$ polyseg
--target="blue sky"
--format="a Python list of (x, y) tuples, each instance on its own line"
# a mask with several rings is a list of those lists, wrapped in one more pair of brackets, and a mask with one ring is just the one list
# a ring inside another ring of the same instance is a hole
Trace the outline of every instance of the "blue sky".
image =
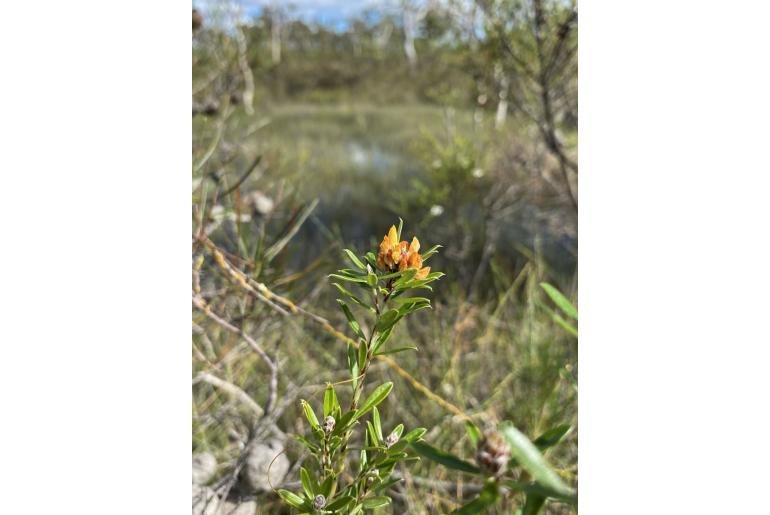
[(287, 10), (294, 16), (308, 21), (321, 23), (331, 28), (344, 29), (349, 19), (369, 9), (384, 11), (392, 10), (399, 5), (399, 0), (245, 0), (194, 0), (192, 5), (205, 12), (215, 6), (220, 8), (227, 3), (231, 4), (231, 9), (240, 11), (242, 17), (249, 19), (259, 14), (265, 6), (277, 6)]

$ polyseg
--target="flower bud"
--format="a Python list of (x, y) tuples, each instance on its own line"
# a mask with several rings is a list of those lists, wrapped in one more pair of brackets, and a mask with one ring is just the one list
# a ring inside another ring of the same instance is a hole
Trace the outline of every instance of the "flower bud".
[(389, 448), (396, 444), (399, 440), (399, 435), (398, 435), (394, 432), (389, 435), (386, 439), (386, 444), (387, 448)]
[(312, 506), (315, 511), (318, 511), (326, 507), (327, 503), (327, 501), (324, 495), (320, 494), (316, 495), (314, 499), (313, 498)]
[(510, 450), (508, 446), (498, 433), (489, 433), (479, 440), (476, 458), (479, 466), (483, 472), (489, 475), (497, 477), (504, 473), (510, 457)]
[(327, 416), (324, 420), (324, 431), (328, 434), (332, 432), (334, 430), (336, 422), (333, 416)]
[(366, 478), (366, 484), (367, 486), (371, 486), (374, 482), (375, 480), (379, 478), (379, 470), (377, 469), (372, 469), (368, 474)]

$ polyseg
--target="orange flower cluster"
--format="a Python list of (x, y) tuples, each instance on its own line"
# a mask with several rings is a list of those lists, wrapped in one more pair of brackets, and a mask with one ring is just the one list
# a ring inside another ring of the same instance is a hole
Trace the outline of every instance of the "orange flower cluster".
[(390, 230), (383, 240), (380, 245), (380, 251), (377, 258), (377, 265), (384, 270), (393, 271), (399, 270), (400, 271), (410, 268), (418, 270), (415, 276), (418, 279), (423, 279), (430, 273), (430, 267), (422, 267), (422, 258), (419, 253), (420, 245), (419, 240), (414, 236), (410, 245), (407, 241), (398, 242), (398, 233), (395, 226), (391, 226)]

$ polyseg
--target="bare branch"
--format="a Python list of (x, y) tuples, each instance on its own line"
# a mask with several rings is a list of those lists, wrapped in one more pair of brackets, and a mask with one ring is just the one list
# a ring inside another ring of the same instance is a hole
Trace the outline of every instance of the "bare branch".
[(257, 342), (241, 329), (235, 326), (220, 316), (214, 313), (206, 303), (196, 295), (192, 295), (192, 301), (196, 308), (197, 308), (222, 327), (229, 331), (239, 335), (245, 340), (254, 351), (258, 354), (271, 370), (278, 367)]
[(218, 388), (229, 394), (251, 409), (260, 418), (264, 413), (264, 409), (255, 402), (247, 393), (237, 386), (206, 372), (202, 372), (197, 375), (193, 381), (193, 384), (202, 381)]

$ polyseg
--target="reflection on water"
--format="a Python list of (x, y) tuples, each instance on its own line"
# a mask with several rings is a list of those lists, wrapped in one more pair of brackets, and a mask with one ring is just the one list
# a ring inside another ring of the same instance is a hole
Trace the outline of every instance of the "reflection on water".
[(379, 173), (386, 173), (397, 166), (400, 156), (399, 156), (381, 148), (373, 142), (364, 143), (359, 141), (349, 141), (347, 145), (350, 160), (353, 164), (361, 169), (369, 169), (374, 172)]
[[(461, 207), (431, 203), (411, 207), (411, 213), (398, 201), (403, 192), (415, 192), (414, 180), (426, 176), (432, 159), (415, 151), (415, 142), (420, 141), (427, 126), (435, 134), (441, 134), (445, 127), (439, 108), (401, 111), (397, 108), (363, 108), (359, 113), (337, 107), (302, 109), (294, 105), (283, 112), (274, 113), (273, 122), (265, 130), (264, 147), (280, 155), (280, 172), (297, 188), (298, 198), (305, 201), (318, 198), (319, 204), (296, 240), (304, 247), (291, 253), (292, 266), (300, 267), (309, 263), (329, 243), (332, 233), (340, 233), (345, 243), (364, 250), (377, 242), (373, 240), (401, 215), (410, 229), (426, 234), (426, 244), (438, 243), (428, 235), (447, 237), (449, 228), (461, 223), (469, 235), (473, 249), (466, 258), (471, 264), (479, 260), (488, 235), (485, 234), (485, 211), (478, 201), (460, 191), (453, 196), (465, 204)], [(556, 272), (571, 274), (576, 266), (577, 238), (573, 215), (568, 211), (522, 202), (510, 209), (496, 235), (495, 259), (521, 263), (521, 249), (537, 249)], [(472, 113), (457, 112), (456, 130), (473, 134)], [(441, 240), (447, 256), (462, 242)], [(475, 168), (469, 172), (477, 180), (486, 180), (484, 170)]]

